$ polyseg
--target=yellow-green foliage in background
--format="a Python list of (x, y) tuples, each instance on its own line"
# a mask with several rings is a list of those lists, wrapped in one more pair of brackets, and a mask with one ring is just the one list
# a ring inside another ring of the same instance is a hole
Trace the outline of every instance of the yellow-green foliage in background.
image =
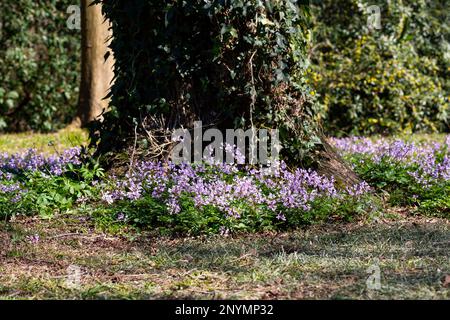
[(313, 45), (310, 52), (313, 63), (308, 78), (317, 91), (317, 99), (322, 111), (321, 116), (328, 132), (336, 134), (365, 134), (428, 131), (432, 132), (448, 130), (449, 110), (449, 28), (445, 1), (379, 1), (381, 30), (369, 22), (374, 12), (369, 10), (369, 6), (374, 4), (366, 1), (354, 0), (331, 1), (327, 0), (314, 5), (315, 28)]

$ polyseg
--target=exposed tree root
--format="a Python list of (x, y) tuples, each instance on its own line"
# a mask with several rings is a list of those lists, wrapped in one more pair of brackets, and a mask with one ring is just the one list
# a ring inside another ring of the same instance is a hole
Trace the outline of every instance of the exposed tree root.
[(362, 181), (350, 167), (339, 155), (335, 149), (327, 141), (325, 136), (321, 136), (322, 148), (316, 152), (316, 157), (317, 168), (317, 172), (328, 177), (333, 176), (336, 180), (339, 185), (344, 186), (350, 186), (361, 182)]

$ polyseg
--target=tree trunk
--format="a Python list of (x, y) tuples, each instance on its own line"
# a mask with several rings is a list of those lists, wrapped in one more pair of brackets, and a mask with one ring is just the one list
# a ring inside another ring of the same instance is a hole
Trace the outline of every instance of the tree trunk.
[[(97, 119), (108, 106), (109, 101), (104, 99), (107, 95), (113, 79), (113, 66), (114, 60), (110, 51), (108, 47), (112, 33), (109, 29), (110, 24), (103, 16), (101, 10), (101, 5), (96, 5), (90, 6), (93, 0), (81, 0), (81, 18), (82, 46), (81, 79), (79, 97), (78, 110), (77, 115), (72, 124), (74, 126), (84, 126), (93, 120)], [(110, 55), (105, 61), (106, 55), (109, 51)]]
[(361, 182), (363, 182), (350, 167), (339, 155), (333, 146), (330, 145), (324, 135), (321, 135), (322, 146), (316, 153), (316, 158), (317, 170), (319, 173), (328, 177), (334, 177), (336, 181), (339, 185), (344, 187), (348, 186), (352, 186)]

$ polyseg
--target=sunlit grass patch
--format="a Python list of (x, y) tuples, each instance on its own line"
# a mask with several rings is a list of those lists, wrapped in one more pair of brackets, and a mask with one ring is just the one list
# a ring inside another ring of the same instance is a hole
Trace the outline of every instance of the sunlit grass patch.
[(0, 135), (0, 152), (6, 152), (10, 154), (23, 151), (31, 148), (47, 154), (64, 151), (62, 150), (81, 145), (88, 145), (88, 134), (87, 130), (67, 128), (54, 133), (37, 133), (29, 132)]

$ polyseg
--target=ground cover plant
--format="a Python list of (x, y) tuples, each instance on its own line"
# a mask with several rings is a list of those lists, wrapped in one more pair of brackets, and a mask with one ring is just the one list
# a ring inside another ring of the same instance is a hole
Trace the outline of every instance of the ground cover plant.
[(450, 136), (446, 136), (441, 142), (433, 141), (416, 142), (382, 138), (376, 139), (352, 137), (354, 138), (333, 139), (334, 144), (344, 157), (351, 161), (356, 172), (371, 185), (387, 192), (390, 204), (400, 206), (416, 206), (419, 212), (450, 218)]
[(206, 163), (197, 165), (182, 164), (178, 165), (168, 162), (138, 162), (131, 165), (123, 175), (117, 176), (113, 174), (106, 176), (99, 163), (82, 154), (82, 149), (76, 146), (55, 155), (46, 155), (33, 149), (10, 155), (5, 153), (0, 156), (1, 184), (2, 199), (1, 212), (5, 219), (12, 216), (36, 214), (46, 216), (89, 205), (93, 216), (101, 220), (108, 219), (134, 225), (192, 234), (207, 233), (228, 233), (232, 231), (261, 231), (288, 228), (315, 221), (319, 221), (333, 217), (348, 220), (372, 207), (370, 188), (365, 182), (341, 189), (333, 179), (322, 176), (312, 170), (288, 168), (284, 162), (280, 162), (271, 170), (248, 166)]
[(411, 207), (414, 212), (449, 218), (449, 186), (450, 174), (449, 145), (450, 139), (447, 135), (442, 141), (410, 142), (398, 139), (343, 138), (330, 140), (335, 147), (352, 165), (363, 181), (352, 186), (343, 187), (331, 177), (325, 177), (310, 169), (291, 168), (281, 161), (271, 169), (247, 165), (206, 163), (176, 165), (169, 162), (138, 161), (118, 173), (105, 172), (97, 160), (93, 159), (85, 149), (75, 147), (51, 154), (40, 153), (33, 149), (13, 154), (0, 154), (1, 187), (2, 199), (0, 203), (2, 218), (7, 219), (19, 215), (37, 215), (45, 217), (73, 211), (82, 212), (97, 222), (99, 226), (111, 230), (119, 230), (125, 226), (154, 230), (166, 234), (202, 234), (209, 233), (224, 234), (246, 232), (285, 230), (316, 222), (331, 221), (348, 221), (371, 218), (381, 214), (385, 197), (392, 206)]

